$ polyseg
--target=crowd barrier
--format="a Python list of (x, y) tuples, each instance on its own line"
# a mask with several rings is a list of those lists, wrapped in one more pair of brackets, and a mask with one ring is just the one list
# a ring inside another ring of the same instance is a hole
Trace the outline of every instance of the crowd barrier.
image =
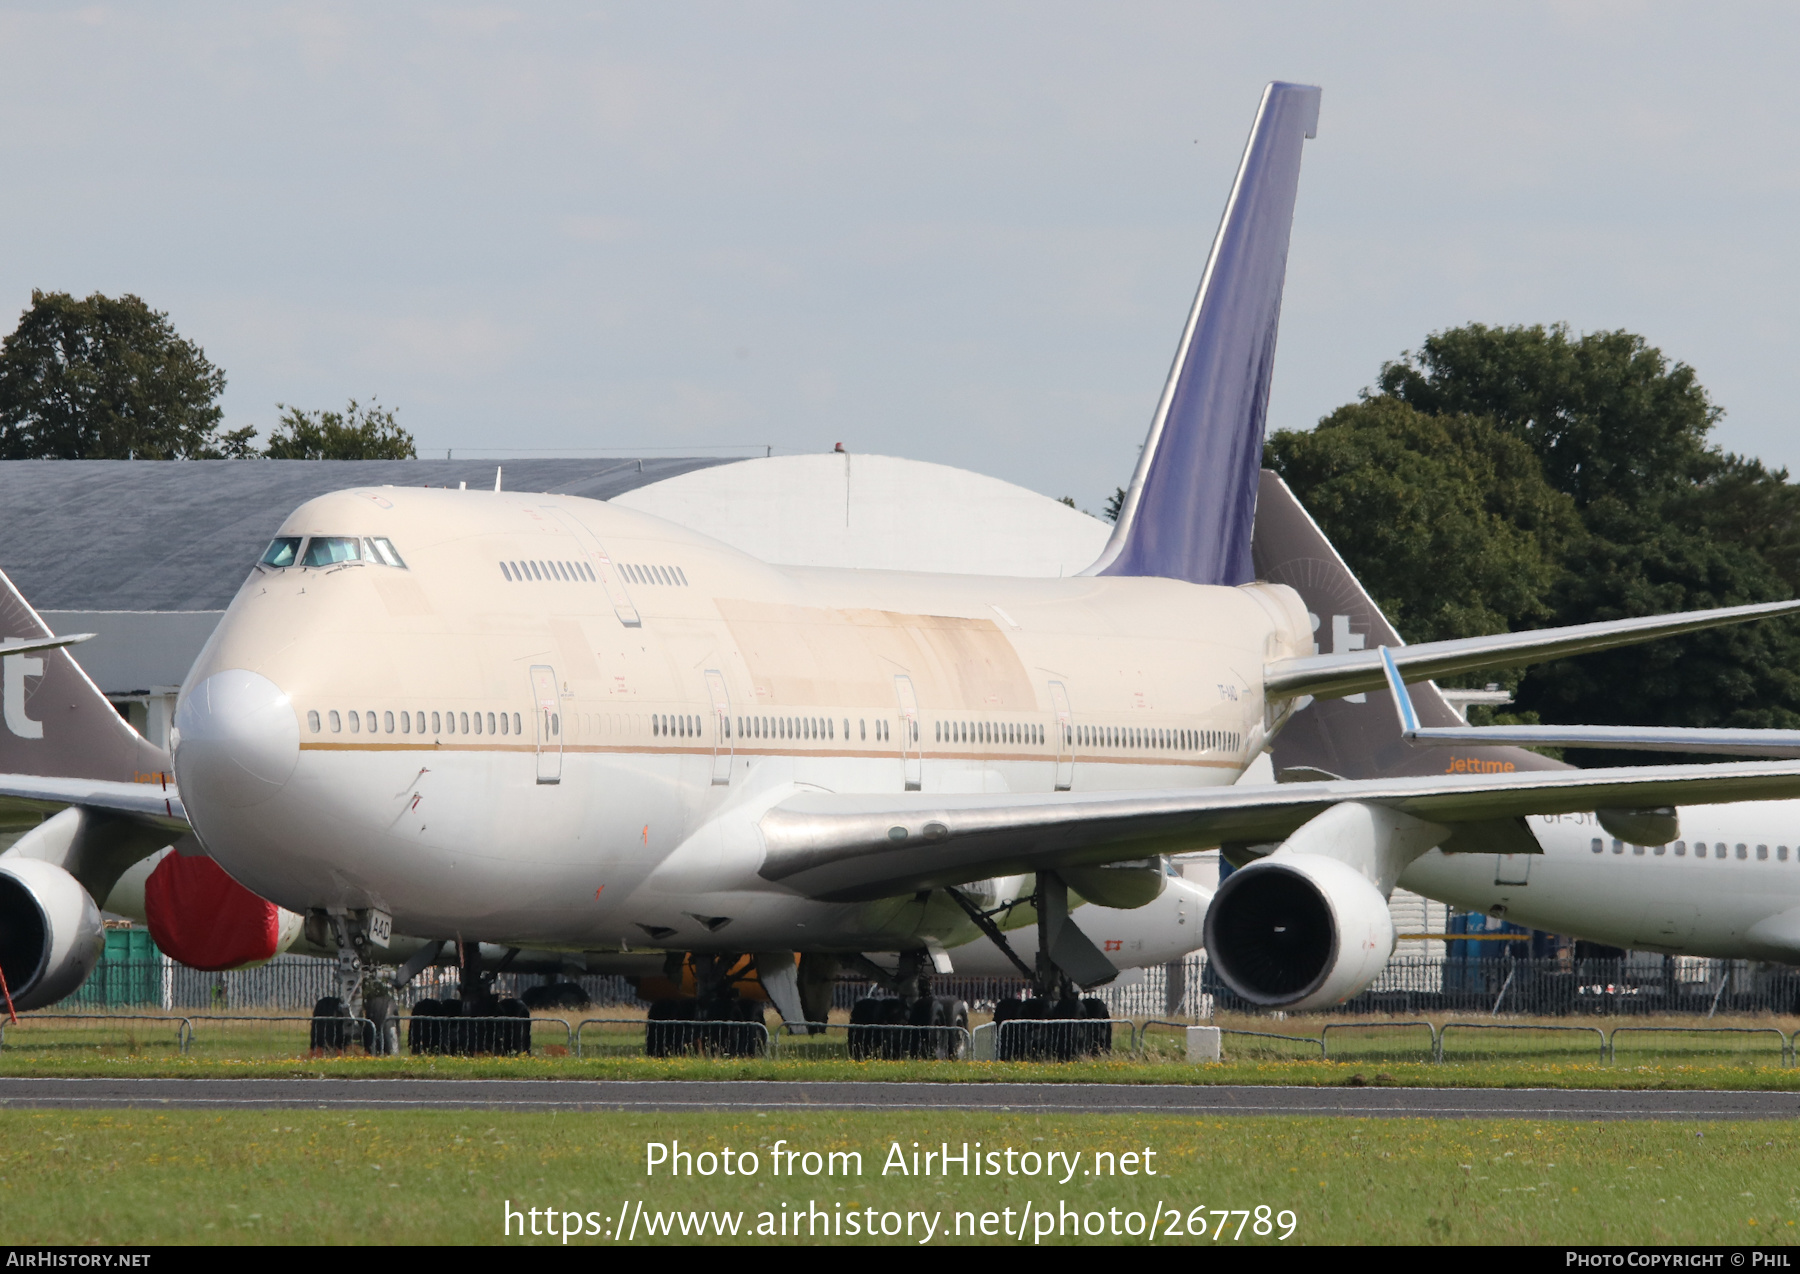
[[(216, 1060), (249, 1060), (328, 1055), (604, 1056), (719, 1056), (825, 1060), (1068, 1061), (1100, 1055), (1127, 1055), (1146, 1062), (1174, 1062), (1189, 1057), (1192, 1022), (1161, 1019), (1016, 1019), (974, 1027), (779, 1023), (771, 1030), (761, 1022), (650, 1020), (643, 1017), (593, 1017), (573, 1024), (561, 1017), (450, 1017), (408, 1014), (388, 1019), (395, 1030), (384, 1037), (381, 1024), (364, 1018), (284, 1015), (50, 1013), (0, 1017), (0, 1052), (9, 1055), (174, 1055)], [(1799, 1036), (1772, 1026), (1598, 1026), (1516, 1021), (1330, 1021), (1314, 1035), (1216, 1027), (1222, 1057), (1229, 1061), (1424, 1062), (1686, 1060), (1726, 1058), (1794, 1067)]]
[[(1508, 1013), (1525, 1016), (1742, 1015), (1800, 1012), (1800, 967), (1640, 954), (1616, 958), (1396, 957), (1366, 992), (1329, 1011), (1342, 1018)], [(167, 960), (104, 962), (64, 1006), (73, 1012), (156, 1010), (168, 1013), (310, 1012), (315, 1002), (338, 991), (336, 962), (312, 957), (281, 956), (257, 968), (214, 973), (191, 970)], [(1093, 990), (1113, 1018), (1206, 1020), (1218, 1012), (1254, 1011), (1214, 977), (1202, 952), (1171, 964), (1124, 971), (1116, 982)], [(559, 990), (578, 998), (539, 1006), (564, 1011), (642, 1010), (631, 980), (613, 975), (557, 979)], [(934, 978), (934, 993), (963, 1000), (980, 1015), (1006, 999), (1029, 993), (1027, 981), (1014, 978), (969, 978), (950, 974)], [(397, 998), (403, 1010), (427, 998), (456, 998), (461, 990), (456, 968), (425, 969)], [(544, 986), (542, 975), (501, 973), (493, 981), (494, 994), (518, 998)], [(875, 989), (868, 982), (844, 978), (835, 985), (831, 1007), (844, 1012)], [(1502, 949), (1509, 943), (1460, 944)]]

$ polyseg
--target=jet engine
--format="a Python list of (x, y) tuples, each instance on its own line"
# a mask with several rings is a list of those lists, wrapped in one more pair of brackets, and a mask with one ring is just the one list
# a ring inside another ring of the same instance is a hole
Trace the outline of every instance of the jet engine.
[(1386, 899), (1364, 874), (1340, 860), (1316, 854), (1277, 852), (1230, 875), (1220, 886), (1206, 914), (1204, 934), (1211, 965), (1225, 983), (1251, 1003), (1270, 1008), (1309, 1009), (1339, 1003), (1363, 991), (1383, 969), (1395, 948), (1396, 933)]
[(14, 1010), (21, 1011), (54, 1003), (78, 988), (98, 963), (104, 949), (104, 934), (99, 908), (74, 876), (60, 867), (34, 858), (0, 858), (0, 967)]

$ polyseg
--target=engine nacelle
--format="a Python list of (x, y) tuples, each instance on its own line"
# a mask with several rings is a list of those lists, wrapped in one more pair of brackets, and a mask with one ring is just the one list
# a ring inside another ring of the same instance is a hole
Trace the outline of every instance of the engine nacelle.
[(1269, 1008), (1308, 1009), (1339, 1003), (1363, 991), (1383, 970), (1395, 947), (1396, 933), (1386, 899), (1365, 875), (1342, 861), (1321, 855), (1277, 852), (1232, 874), (1221, 884), (1205, 916), (1205, 942), (1212, 967), (1230, 988), (1252, 1003)]
[(15, 1010), (21, 1011), (54, 1003), (77, 989), (98, 963), (104, 951), (104, 931), (98, 907), (78, 881), (61, 867), (36, 859), (11, 857), (0, 860), (0, 967)]
[(1133, 910), (1149, 904), (1161, 896), (1168, 879), (1165, 863), (1160, 857), (1084, 867), (1060, 869), (1059, 873), (1067, 884), (1086, 900), (1106, 908), (1121, 910)]

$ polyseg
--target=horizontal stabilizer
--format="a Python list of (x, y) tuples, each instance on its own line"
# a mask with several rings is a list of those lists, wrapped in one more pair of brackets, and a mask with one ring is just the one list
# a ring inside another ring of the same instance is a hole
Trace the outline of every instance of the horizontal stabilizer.
[[(1408, 645), (1391, 651), (1393, 662), (1409, 682), (1498, 667), (1515, 667), (1753, 620), (1800, 613), (1800, 599), (1671, 614), (1647, 616), (1562, 627)], [(1387, 683), (1381, 655), (1376, 649), (1276, 661), (1265, 666), (1264, 689), (1269, 698), (1334, 697), (1381, 689)]]
[(61, 648), (85, 642), (96, 636), (93, 632), (58, 636), (23, 639), (12, 639), (0, 641), (0, 655), (18, 655), (44, 650)]

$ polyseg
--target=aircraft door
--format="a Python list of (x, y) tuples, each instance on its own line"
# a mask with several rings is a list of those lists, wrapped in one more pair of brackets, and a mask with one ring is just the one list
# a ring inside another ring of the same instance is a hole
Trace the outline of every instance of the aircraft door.
[(530, 673), (537, 720), (536, 759), (536, 777), (539, 784), (559, 784), (562, 765), (563, 742), (560, 699), (557, 680), (552, 667), (540, 665), (530, 667)]
[(919, 726), (919, 712), (914, 688), (909, 676), (897, 674), (894, 679), (900, 710), (901, 751), (905, 791), (921, 791), (922, 783), (921, 733)]
[(1052, 680), (1049, 685), (1055, 720), (1054, 726), (1056, 749), (1055, 791), (1071, 790), (1073, 773), (1072, 730), (1072, 716), (1069, 698), (1064, 683)]
[(1531, 861), (1535, 855), (1521, 854), (1495, 855), (1496, 863), (1495, 886), (1524, 886), (1528, 884)]
[(729, 785), (734, 747), (731, 732), (730, 702), (727, 687), (721, 672), (709, 669), (705, 674), (713, 709), (714, 723), (712, 784), (717, 785)]

